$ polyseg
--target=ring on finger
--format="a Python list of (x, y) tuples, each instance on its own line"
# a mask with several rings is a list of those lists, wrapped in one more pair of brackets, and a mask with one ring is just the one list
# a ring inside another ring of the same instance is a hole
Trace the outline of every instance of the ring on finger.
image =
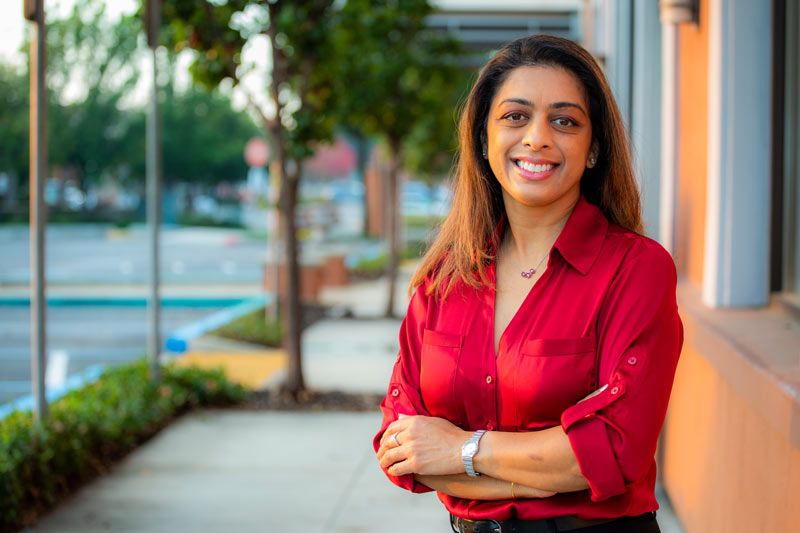
[(397, 438), (397, 433), (395, 433), (391, 435), (391, 437), (392, 441), (396, 444), (395, 445), (399, 447), (400, 445), (400, 444)]

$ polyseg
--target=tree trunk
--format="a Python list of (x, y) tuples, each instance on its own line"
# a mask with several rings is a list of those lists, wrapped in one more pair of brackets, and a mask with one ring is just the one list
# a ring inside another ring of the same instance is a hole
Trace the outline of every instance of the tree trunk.
[(389, 243), (387, 273), (388, 279), (388, 299), (385, 314), (386, 319), (394, 317), (395, 291), (399, 259), (399, 234), (398, 230), (399, 214), (399, 205), (401, 198), (398, 189), (399, 157), (400, 143), (396, 141), (390, 141), (389, 145), (390, 153), (390, 164), (387, 179), (387, 188), (388, 200), (387, 204), (388, 234)]
[(288, 356), (288, 368), (285, 389), (296, 398), (305, 388), (302, 370), (301, 336), (302, 320), (302, 312), (300, 301), (299, 257), (296, 233), (296, 210), (300, 168), (299, 163), (291, 176), (287, 176), (285, 172), (286, 179), (282, 187), (282, 211), (285, 230), (284, 240), (286, 247), (287, 275), (287, 292), (283, 309), (283, 323), (285, 324), (284, 341)]
[[(295, 224), (295, 213), (300, 165), (296, 165), (291, 177), (287, 176), (287, 158), (286, 141), (281, 121), (282, 107), (279, 96), (279, 88), (289, 80), (285, 67), (285, 59), (276, 43), (277, 39), (275, 24), (269, 23), (267, 30), (272, 52), (271, 97), (276, 106), (276, 114), (274, 119), (270, 121), (269, 128), (273, 142), (280, 175), (280, 208), (284, 224), (285, 257), (287, 264), (287, 289), (280, 306), (282, 310), (284, 333), (284, 344), (288, 359), (287, 377), (282, 389), (297, 400), (304, 390), (305, 386), (302, 371), (302, 359), (300, 339), (301, 319), (299, 284), (298, 253)], [(273, 22), (277, 16), (277, 6), (273, 3), (267, 3), (270, 18)]]

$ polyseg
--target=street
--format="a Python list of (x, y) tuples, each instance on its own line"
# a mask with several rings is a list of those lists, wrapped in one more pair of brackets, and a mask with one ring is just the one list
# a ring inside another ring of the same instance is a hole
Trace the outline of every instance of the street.
[[(111, 225), (85, 224), (81, 225), (52, 225), (47, 228), (45, 257), (47, 283), (52, 284), (126, 284), (146, 282), (149, 249), (147, 234), (144, 227), (135, 225), (127, 229), (117, 229)], [(161, 274), (163, 283), (260, 283), (261, 269), (266, 257), (266, 241), (248, 237), (244, 230), (215, 228), (167, 227), (162, 230), (160, 243), (161, 257)], [(27, 226), (0, 226), (0, 287), (11, 285), (27, 285), (29, 281), (29, 242)]]

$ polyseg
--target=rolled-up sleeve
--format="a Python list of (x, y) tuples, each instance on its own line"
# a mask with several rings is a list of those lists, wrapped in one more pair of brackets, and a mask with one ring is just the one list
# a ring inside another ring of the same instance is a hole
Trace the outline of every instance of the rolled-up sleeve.
[(583, 476), (587, 479), (593, 501), (602, 501), (625, 492), (628, 485), (645, 477), (654, 465), (654, 457), (658, 438), (665, 416), (683, 338), (683, 331), (676, 304), (676, 272), (672, 259), (664, 249), (651, 241), (631, 250), (622, 263), (606, 295), (597, 320), (599, 386), (608, 385), (602, 392), (565, 410), (561, 418), (562, 426), (568, 436)]
[[(383, 416), (380, 430), (374, 438), (373, 445), (376, 453), (380, 446), (380, 440), (387, 427), (402, 415), (429, 415), (424, 406), (420, 392), (420, 357), (427, 313), (429, 295), (424, 294), (427, 283), (417, 287), (411, 299), (406, 316), (401, 326), (399, 340), (400, 348), (398, 357), (393, 369), (387, 393), (380, 406)], [(415, 481), (413, 475), (391, 476), (384, 467), (383, 471), (392, 482), (400, 487), (417, 493), (430, 492), (430, 488)]]

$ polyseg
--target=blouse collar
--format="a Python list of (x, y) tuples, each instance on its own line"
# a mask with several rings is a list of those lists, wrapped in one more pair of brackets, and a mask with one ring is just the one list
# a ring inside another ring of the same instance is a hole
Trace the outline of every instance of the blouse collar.
[(568, 263), (583, 275), (588, 273), (600, 252), (608, 230), (609, 222), (597, 206), (589, 202), (581, 195), (567, 222), (556, 241), (554, 246)]
[[(574, 268), (584, 276), (588, 273), (600, 252), (608, 230), (609, 222), (597, 206), (589, 202), (581, 195), (568, 220), (561, 232), (554, 245), (564, 259)], [(494, 242), (501, 242), (507, 226), (507, 216), (503, 213), (495, 229), (496, 238), (489, 242), (489, 255), (496, 256), (496, 250)]]

